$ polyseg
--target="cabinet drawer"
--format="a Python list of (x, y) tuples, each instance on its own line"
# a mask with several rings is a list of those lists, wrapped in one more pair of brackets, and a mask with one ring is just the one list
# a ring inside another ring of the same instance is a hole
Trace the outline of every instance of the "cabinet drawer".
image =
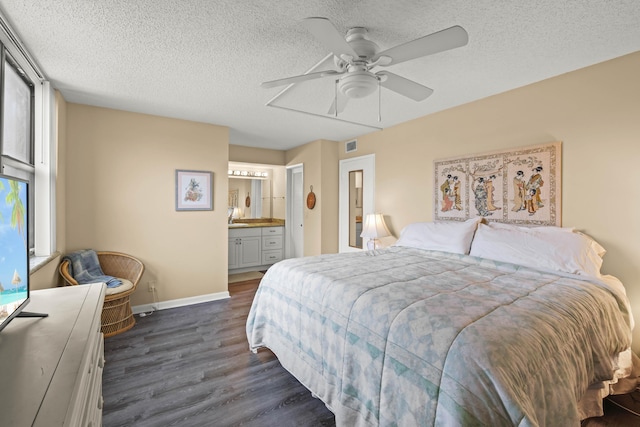
[(261, 232), (260, 228), (254, 227), (249, 228), (239, 228), (229, 229), (228, 233), (228, 237), (231, 238), (254, 237), (261, 237)]
[(263, 237), (262, 238), (262, 249), (264, 250), (277, 249), (282, 249), (282, 236), (265, 236)]
[(270, 250), (268, 251), (263, 251), (262, 254), (262, 264), (264, 265), (273, 264), (283, 259), (283, 255), (282, 250)]
[(274, 226), (276, 227), (262, 227), (262, 236), (282, 235), (283, 233), (283, 227), (279, 226)]
[(95, 355), (94, 356), (93, 375), (91, 379), (91, 384), (85, 405), (82, 420), (83, 418), (82, 426), (101, 426), (97, 423), (101, 417), (103, 404), (102, 391), (102, 380), (104, 364), (104, 349), (103, 344), (104, 342), (102, 333), (99, 333), (100, 341)]

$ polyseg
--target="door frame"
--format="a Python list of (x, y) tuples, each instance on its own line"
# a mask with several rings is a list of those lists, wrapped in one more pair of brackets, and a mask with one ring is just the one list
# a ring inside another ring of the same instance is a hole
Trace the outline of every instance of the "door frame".
[(296, 209), (301, 209), (302, 213), (301, 219), (303, 232), (301, 234), (301, 241), (297, 242), (301, 248), (304, 248), (304, 207), (302, 201), (304, 197), (301, 194), (300, 201), (300, 206), (295, 206), (295, 199), (293, 196), (293, 181), (292, 177), (294, 173), (301, 173), (302, 181), (302, 189), (304, 189), (304, 166), (303, 162), (298, 164), (290, 165), (286, 166), (286, 201), (285, 224), (285, 258), (292, 258), (291, 249), (296, 246), (293, 243), (293, 238), (292, 227), (294, 226), (293, 221), (293, 211)]
[(352, 252), (361, 251), (362, 249), (349, 246), (349, 171), (363, 170), (362, 218), (363, 222), (367, 214), (375, 213), (375, 154), (370, 154), (362, 156), (341, 160), (339, 168), (339, 252)]

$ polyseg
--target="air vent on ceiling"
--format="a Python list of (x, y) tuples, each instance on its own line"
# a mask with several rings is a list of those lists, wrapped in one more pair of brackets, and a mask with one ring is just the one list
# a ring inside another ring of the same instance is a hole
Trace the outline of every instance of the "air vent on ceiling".
[(348, 153), (354, 152), (357, 151), (357, 140), (350, 140), (352, 141), (347, 141), (345, 144), (345, 152)]

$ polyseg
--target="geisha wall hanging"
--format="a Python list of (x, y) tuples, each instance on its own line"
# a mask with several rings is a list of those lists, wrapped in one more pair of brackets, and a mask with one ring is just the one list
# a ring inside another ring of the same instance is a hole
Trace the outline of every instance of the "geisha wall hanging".
[(548, 144), (434, 161), (434, 220), (464, 220), (479, 216), (491, 221), (519, 224), (540, 225), (561, 225), (561, 141)]

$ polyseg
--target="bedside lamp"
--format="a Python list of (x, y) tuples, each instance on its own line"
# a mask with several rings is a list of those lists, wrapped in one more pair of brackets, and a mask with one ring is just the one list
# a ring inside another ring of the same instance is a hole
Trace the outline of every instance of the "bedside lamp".
[(367, 245), (367, 250), (373, 250), (379, 248), (379, 243), (378, 238), (390, 236), (391, 234), (384, 221), (383, 214), (366, 214), (365, 220), (361, 237), (365, 238), (369, 238)]

